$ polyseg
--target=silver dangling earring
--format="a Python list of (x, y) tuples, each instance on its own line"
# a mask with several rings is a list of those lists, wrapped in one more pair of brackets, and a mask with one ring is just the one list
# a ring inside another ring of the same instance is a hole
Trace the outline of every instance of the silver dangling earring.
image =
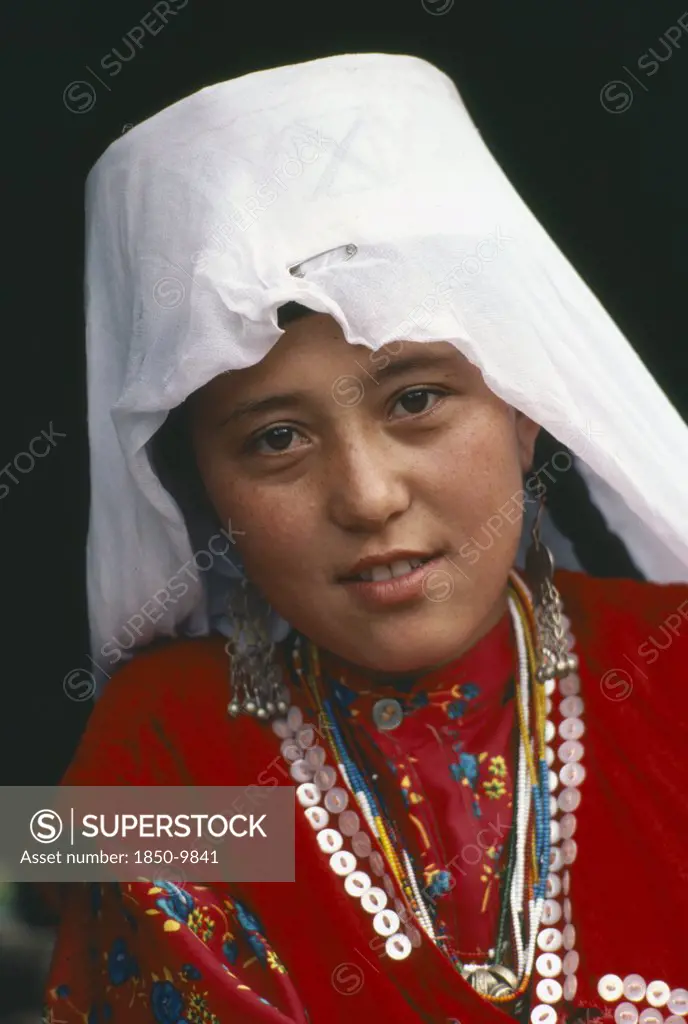
[(237, 611), (230, 607), (230, 618), (235, 622), (235, 637), (224, 646), (229, 658), (229, 668), (231, 695), (227, 710), (231, 717), (238, 717), (242, 712), (266, 721), (276, 714), (284, 715), (288, 709), (290, 701), (289, 688), (284, 685), (280, 668), (274, 661), (274, 643), (269, 639), (266, 614), (251, 613), (249, 606), (249, 581), (245, 576), (242, 580), (242, 607)]
[(534, 609), (538, 630), (538, 646), (539, 664), (536, 674), (537, 681), (542, 683), (555, 678), (563, 678), (578, 669), (577, 655), (569, 652), (561, 616), (563, 606), (560, 595), (553, 582), (554, 560), (551, 551), (540, 539), (540, 523), (544, 509), (544, 500), (542, 494), (531, 534), (531, 542), (526, 553), (525, 568), (534, 596)]

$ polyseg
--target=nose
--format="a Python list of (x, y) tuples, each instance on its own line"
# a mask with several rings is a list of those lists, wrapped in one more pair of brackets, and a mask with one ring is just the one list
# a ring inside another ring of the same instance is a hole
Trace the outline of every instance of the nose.
[(358, 436), (350, 439), (337, 450), (330, 461), (329, 488), (329, 512), (332, 520), (344, 530), (358, 532), (371, 532), (379, 530), (393, 517), (402, 513), (410, 507), (411, 499), (409, 484), (401, 465), (388, 444)]

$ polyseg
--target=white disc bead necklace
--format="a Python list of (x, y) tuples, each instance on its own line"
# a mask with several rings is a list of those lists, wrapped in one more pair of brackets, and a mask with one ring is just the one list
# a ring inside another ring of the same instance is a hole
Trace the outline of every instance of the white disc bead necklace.
[[(532, 1024), (548, 1024), (555, 1005), (563, 998), (570, 1001), (576, 993), (575, 930), (571, 922), (568, 869), (576, 856), (574, 811), (580, 802), (579, 787), (584, 777), (580, 739), (585, 730), (580, 719), (583, 707), (578, 676), (569, 676), (559, 682), (561, 722), (558, 751), (547, 748), (552, 798), (547, 806), (552, 816), (552, 848), (547, 899), (528, 900), (528, 941), (524, 939), (520, 921), (524, 905), (528, 825), (533, 808), (524, 739), (520, 738), (518, 755), (515, 862), (509, 896), (519, 981), (533, 972), (537, 1002), (530, 1015)], [(416, 921), (434, 945), (438, 942), (431, 916), (407, 851), (400, 851), (418, 909), (415, 914), (397, 895), (396, 885), (380, 850), (373, 848), (369, 836), (358, 828), (360, 821), (349, 805), (350, 793), (375, 840), (381, 839), (366, 794), (353, 788), (344, 766), (338, 762), (334, 774), (325, 749), (315, 742), (319, 735), (314, 725), (305, 724), (302, 710), (293, 703), (286, 716), (272, 720), (271, 727), (281, 742), (281, 754), (297, 787), (297, 800), (333, 873), (341, 878), (345, 892), (360, 903), (362, 911), (371, 917), (373, 931), (385, 940), (385, 952), (394, 960), (405, 960), (423, 939), (412, 921)], [(521, 703), (525, 722), (529, 721), (530, 689), (528, 650), (523, 625), (512, 598), (508, 600), (518, 648), (518, 677), (517, 698)], [(547, 743), (554, 743), (556, 732), (548, 716)], [(566, 915), (557, 898), (564, 890), (565, 879)], [(548, 698), (554, 694), (554, 682), (545, 685)], [(301, 668), (296, 667), (303, 684), (308, 687)], [(333, 785), (338, 775), (346, 788)], [(563, 818), (566, 838), (561, 839)], [(397, 911), (388, 905), (393, 897)]]

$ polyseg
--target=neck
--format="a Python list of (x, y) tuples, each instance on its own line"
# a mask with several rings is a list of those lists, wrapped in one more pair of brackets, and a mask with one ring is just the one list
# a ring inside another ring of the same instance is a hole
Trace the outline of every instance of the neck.
[(450, 654), (444, 659), (410, 671), (388, 672), (373, 670), (328, 651), (324, 652), (337, 660), (346, 669), (354, 673), (373, 676), (378, 684), (393, 685), (401, 681), (408, 685), (427, 674), (451, 664), (464, 656), (499, 623), (507, 610), (508, 589), (506, 586), (488, 613), (469, 635), (462, 637)]

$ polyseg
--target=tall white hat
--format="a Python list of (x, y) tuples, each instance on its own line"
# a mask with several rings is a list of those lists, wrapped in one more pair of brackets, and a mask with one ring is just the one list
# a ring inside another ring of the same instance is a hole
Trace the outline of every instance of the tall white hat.
[[(203, 89), (137, 126), (111, 145), (92, 170), (87, 184), (87, 253), (86, 290), (91, 509), (88, 543), (88, 599), (93, 657), (104, 667), (120, 659), (122, 627), (135, 621), (139, 645), (180, 630), (201, 635), (212, 627), (203, 572), (186, 573), (187, 592), (173, 604), (158, 608), (154, 596), (194, 558), (193, 544), (182, 511), (152, 469), (150, 441), (170, 410), (217, 374), (259, 362), (280, 337), (275, 311), (291, 300), (335, 317), (349, 342), (374, 350), (393, 340), (450, 341), (481, 370), (490, 388), (569, 447), (599, 509), (646, 577), (658, 581), (688, 581), (688, 429), (626, 339), (514, 190), (481, 139), (451, 81), (431, 64), (411, 56), (354, 53), (263, 71)], [(228, 562), (219, 574), (236, 574)]]

